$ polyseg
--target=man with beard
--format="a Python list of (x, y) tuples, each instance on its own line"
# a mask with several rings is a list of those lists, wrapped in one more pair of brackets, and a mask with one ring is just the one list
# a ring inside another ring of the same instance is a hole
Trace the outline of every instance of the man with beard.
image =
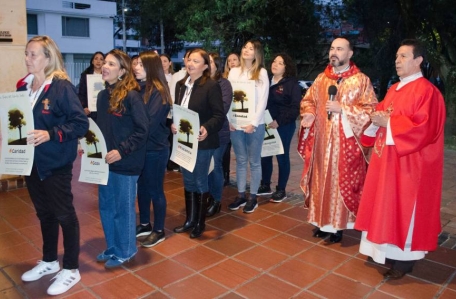
[(443, 168), (444, 146), (445, 104), (442, 95), (436, 87), (423, 77), (420, 66), (423, 64), (425, 52), (423, 45), (416, 40), (404, 40), (397, 51), (395, 65), (400, 81), (390, 88), (385, 98), (377, 107), (377, 111), (371, 115), (372, 124), (360, 141), (374, 148), (355, 227), (363, 232), (360, 247), (360, 253), (370, 256), (375, 262), (383, 264), (387, 263), (392, 266), (383, 276), (389, 279), (400, 279), (407, 273), (411, 272), (416, 261), (423, 258), (427, 252), (436, 249), (438, 236), (441, 230), (440, 213)]
[[(308, 210), (307, 221), (315, 226), (314, 237), (325, 238), (330, 234), (329, 241), (333, 243), (341, 242), (344, 229), (353, 228), (358, 207), (362, 192), (367, 166), (367, 160), (359, 139), (363, 131), (370, 123), (370, 113), (374, 111), (377, 101), (372, 84), (367, 76), (362, 73), (350, 59), (353, 54), (353, 47), (348, 39), (341, 37), (334, 40), (329, 51), (329, 64), (323, 73), (319, 74), (301, 102), (301, 126), (298, 143), (298, 151), (305, 162), (300, 184), (304, 194), (306, 206)], [(338, 92), (331, 99), (328, 95), (329, 90)]]

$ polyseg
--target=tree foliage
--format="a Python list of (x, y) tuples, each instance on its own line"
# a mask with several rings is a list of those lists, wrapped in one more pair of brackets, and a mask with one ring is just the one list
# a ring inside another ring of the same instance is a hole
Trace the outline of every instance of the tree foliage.
[(19, 132), (19, 139), (22, 139), (22, 134), (21, 130), (22, 126), (26, 125), (26, 121), (25, 121), (23, 113), (19, 110), (17, 109), (13, 109), (9, 111), (8, 110), (9, 120), (9, 129), (11, 130), (17, 128), (18, 128)]

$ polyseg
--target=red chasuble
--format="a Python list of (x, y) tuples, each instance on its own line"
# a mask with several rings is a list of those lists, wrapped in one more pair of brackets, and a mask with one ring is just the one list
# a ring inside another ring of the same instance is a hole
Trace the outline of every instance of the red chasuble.
[(424, 78), (419, 78), (396, 91), (397, 83), (391, 87), (385, 98), (377, 107), (377, 111), (390, 111), (390, 124), (393, 138), (395, 145), (386, 145), (386, 128), (382, 127), (377, 131), (373, 150), (355, 225), (355, 229), (368, 232), (367, 239), (374, 243), (381, 244), (385, 243), (397, 245), (403, 251), (414, 208), (415, 206), (415, 217), (411, 248), (412, 251), (430, 251), (436, 249), (438, 236), (441, 230), (440, 215), (443, 163), (445, 108), (443, 97), (436, 87)]

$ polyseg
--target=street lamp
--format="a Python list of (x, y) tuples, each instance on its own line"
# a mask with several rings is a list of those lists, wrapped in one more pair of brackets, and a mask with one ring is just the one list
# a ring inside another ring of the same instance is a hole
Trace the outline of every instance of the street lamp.
[(122, 0), (122, 22), (123, 40), (123, 50), (126, 54), (126, 28), (125, 11), (126, 11), (125, 4), (125, 0)]

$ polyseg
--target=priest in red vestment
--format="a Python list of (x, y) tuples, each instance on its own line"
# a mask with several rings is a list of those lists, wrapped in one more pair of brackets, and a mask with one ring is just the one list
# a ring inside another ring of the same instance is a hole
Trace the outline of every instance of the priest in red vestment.
[(423, 258), (426, 252), (436, 249), (438, 236), (441, 230), (440, 215), (443, 163), (445, 108), (443, 97), (438, 89), (422, 76), (420, 66), (424, 59), (424, 48), (417, 40), (404, 40), (397, 52), (395, 64), (400, 81), (390, 88), (385, 98), (377, 107), (376, 112), (371, 115), (372, 124), (365, 132), (361, 140), (363, 144), (373, 146), (373, 150), (355, 225), (355, 229), (362, 231), (362, 238), (360, 246), (360, 252), (371, 257), (375, 262), (391, 264), (391, 269), (384, 274), (385, 278), (398, 279), (411, 272), (416, 261)]
[[(326, 238), (330, 234), (329, 241), (333, 243), (341, 242), (343, 230), (354, 226), (354, 222), (362, 192), (367, 166), (365, 153), (359, 141), (363, 131), (370, 123), (370, 113), (374, 110), (377, 100), (371, 83), (368, 77), (359, 70), (350, 60), (353, 54), (353, 50), (350, 41), (344, 38), (337, 38), (332, 42), (329, 54), (329, 64), (323, 73), (318, 76), (301, 101), (301, 114), (302, 118), (297, 150), (305, 162), (300, 184), (304, 194), (306, 205), (309, 209), (307, 221), (317, 227), (314, 231), (314, 237)], [(328, 93), (330, 88), (335, 94), (331, 101)]]

